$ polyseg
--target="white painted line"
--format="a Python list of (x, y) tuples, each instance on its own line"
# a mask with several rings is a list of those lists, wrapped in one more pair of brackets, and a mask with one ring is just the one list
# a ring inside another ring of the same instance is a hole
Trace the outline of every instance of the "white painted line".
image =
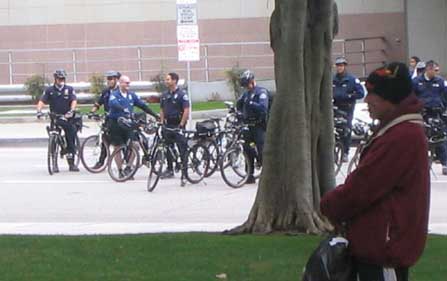
[[(5, 180), (1, 181), (1, 183), (6, 184), (79, 184), (100, 183), (106, 183), (115, 182), (111, 179), (109, 180)], [(125, 182), (126, 183), (144, 183), (147, 181), (143, 180), (134, 180)]]
[(149, 223), (0, 223), (0, 234), (11, 234), (32, 235), (92, 235), (127, 234), (156, 233), (164, 233), (168, 232), (172, 233), (179, 232), (221, 232), (239, 225), (242, 222), (237, 222), (233, 223)]

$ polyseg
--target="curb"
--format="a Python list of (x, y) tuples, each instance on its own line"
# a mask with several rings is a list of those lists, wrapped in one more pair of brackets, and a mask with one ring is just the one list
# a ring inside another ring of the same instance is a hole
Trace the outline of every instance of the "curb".
[[(204, 119), (212, 117), (225, 117), (225, 116), (228, 111), (227, 109), (214, 109), (216, 110), (193, 111), (192, 114), (192, 119)], [(30, 115), (28, 116), (22, 116), (12, 117), (4, 116), (0, 116), (0, 124), (19, 123), (29, 123), (42, 122), (36, 118), (35, 115)]]

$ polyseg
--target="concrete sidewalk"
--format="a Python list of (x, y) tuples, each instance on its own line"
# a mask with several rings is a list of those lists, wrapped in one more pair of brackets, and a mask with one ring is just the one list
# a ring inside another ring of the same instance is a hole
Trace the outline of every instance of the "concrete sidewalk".
[[(49, 124), (49, 120), (40, 120), (33, 116), (25, 116), (21, 117), (16, 117), (12, 118), (8, 117), (0, 117), (0, 146), (4, 147), (7, 146), (36, 146), (47, 145), (48, 137), (46, 130), (46, 126)], [(200, 120), (212, 117), (223, 117), (227, 114), (227, 109), (221, 109), (217, 110), (199, 111), (193, 113), (193, 127), (196, 120)], [(83, 121), (85, 126), (79, 136), (82, 139), (98, 132), (99, 130), (99, 123), (87, 119)]]

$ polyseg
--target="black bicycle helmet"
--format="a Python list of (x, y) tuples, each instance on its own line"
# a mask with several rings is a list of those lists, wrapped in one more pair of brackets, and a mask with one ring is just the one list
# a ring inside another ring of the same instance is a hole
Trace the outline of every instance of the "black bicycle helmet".
[(119, 72), (112, 70), (108, 70), (110, 71), (105, 72), (104, 76), (107, 77), (113, 77), (119, 79), (121, 75)]
[(67, 76), (67, 74), (64, 69), (59, 69), (55, 70), (53, 74), (54, 78), (65, 79)]
[(247, 87), (251, 81), (255, 78), (254, 74), (249, 70), (245, 70), (240, 76), (240, 85), (243, 87)]

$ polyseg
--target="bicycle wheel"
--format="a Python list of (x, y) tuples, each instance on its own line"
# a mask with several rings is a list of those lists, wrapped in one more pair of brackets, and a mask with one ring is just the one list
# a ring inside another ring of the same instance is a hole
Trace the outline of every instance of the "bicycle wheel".
[(75, 138), (75, 149), (74, 160), (74, 164), (75, 164), (77, 168), (80, 162), (80, 141), (78, 135), (76, 135)]
[(57, 146), (56, 137), (50, 135), (48, 143), (47, 162), (47, 166), (49, 174), (52, 175), (56, 172), (57, 172), (57, 157), (58, 159)]
[(223, 155), (220, 161), (220, 168), (222, 177), (226, 184), (234, 188), (238, 188), (244, 185), (247, 180), (249, 175), (246, 171), (249, 171), (249, 161), (241, 146), (237, 146), (227, 150)]
[(134, 146), (130, 146), (122, 145), (116, 149), (110, 156), (108, 162), (108, 172), (111, 178), (115, 181), (120, 182), (124, 182), (128, 180), (134, 176), (138, 169), (140, 161), (140, 156), (137, 150)]
[(217, 143), (213, 140), (207, 144), (207, 148), (209, 153), (209, 166), (205, 175), (205, 177), (209, 177), (217, 170), (218, 166), (218, 161), (220, 152)]
[(340, 141), (336, 141), (334, 147), (334, 172), (336, 177), (340, 171), (342, 166), (343, 154), (343, 145)]
[[(86, 170), (92, 173), (98, 173), (103, 171), (107, 166), (107, 160), (110, 154), (109, 147), (102, 141), (100, 139), (98, 135), (93, 135), (88, 137), (82, 142), (80, 152), (80, 158), (82, 163)], [(104, 149), (105, 154), (105, 158), (101, 160), (103, 160), (103, 165), (100, 167), (95, 167), (100, 160), (101, 154)]]
[(193, 184), (199, 183), (203, 179), (207, 173), (210, 161), (210, 155), (208, 151), (208, 148), (201, 144), (196, 144), (188, 150), (186, 157), (186, 172), (185, 176), (188, 181)]
[(165, 148), (161, 147), (158, 147), (154, 152), (154, 154), (152, 158), (150, 170), (148, 177), (147, 184), (147, 189), (150, 193), (151, 192), (155, 189), (162, 173), (163, 167), (165, 163), (166, 159), (166, 152)]

